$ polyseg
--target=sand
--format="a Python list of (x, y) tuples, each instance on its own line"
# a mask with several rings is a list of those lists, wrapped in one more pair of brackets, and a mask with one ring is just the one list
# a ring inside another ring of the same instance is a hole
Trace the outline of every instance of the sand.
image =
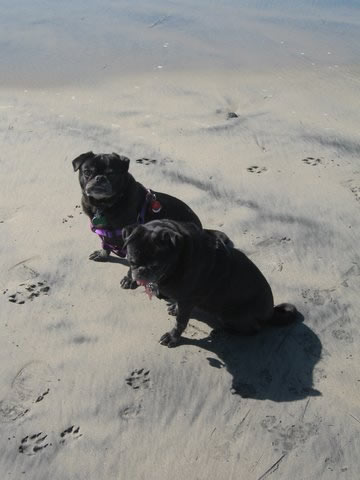
[[(200, 52), (212, 60), (211, 24), (204, 23), (194, 55), (186, 30), (172, 26), (165, 15), (189, 14), (185, 3), (174, 12), (156, 8), (143, 22), (175, 66), (175, 56), (165, 38), (181, 39), (182, 56), (175, 67), (156, 60), (152, 49), (150, 69), (106, 72), (89, 80), (78, 65), (76, 81), (71, 82), (71, 70), (58, 82), (33, 72), (10, 76), (0, 87), (1, 161), (2, 182), (0, 214), (1, 251), (0, 446), (0, 478), (48, 480), (87, 479), (185, 479), (198, 480), (249, 479), (356, 479), (359, 471), (360, 387), (359, 354), (360, 221), (359, 66), (351, 58), (358, 45), (345, 42), (353, 37), (354, 16), (342, 11), (337, 22), (351, 27), (343, 39), (302, 25), (302, 12), (292, 13), (297, 22), (296, 38), (284, 33), (284, 25), (266, 10), (254, 12), (254, 26), (277, 45), (268, 49), (274, 55), (256, 68), (256, 58), (240, 69), (228, 63), (226, 34), (217, 51), (224, 55), (199, 67)], [(210, 336), (210, 327), (192, 318), (181, 345), (171, 350), (158, 344), (159, 337), (173, 325), (163, 302), (155, 298), (150, 301), (142, 288), (126, 292), (118, 285), (127, 267), (114, 257), (105, 264), (88, 261), (88, 254), (100, 245), (80, 207), (80, 189), (71, 165), (71, 159), (88, 150), (120, 153), (131, 157), (130, 172), (145, 186), (181, 197), (197, 212), (206, 227), (224, 230), (267, 276), (277, 302), (293, 302), (304, 317), (301, 323), (265, 331), (255, 337)], [(187, 52), (197, 66), (181, 64)], [(313, 21), (329, 20), (327, 11)], [(236, 112), (237, 118), (227, 119), (228, 112)], [(142, 157), (157, 161), (136, 163)], [(275, 60), (282, 47), (288, 52)]]

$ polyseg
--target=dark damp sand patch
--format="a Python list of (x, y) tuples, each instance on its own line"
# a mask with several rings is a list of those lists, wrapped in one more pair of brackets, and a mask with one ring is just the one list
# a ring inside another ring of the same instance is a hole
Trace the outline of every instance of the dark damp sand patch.
[[(136, 4), (124, 2), (107, 2), (106, 6), (99, 0), (90, 3), (83, 0), (66, 3), (66, 9), (61, 2), (29, 2), (21, 0), (15, 4), (9, 0), (3, 0), (0, 10), (2, 21), (0, 44), (2, 48), (2, 85), (26, 87), (41, 87), (70, 84), (85, 84), (96, 85), (111, 77), (130, 74), (159, 73), (158, 67), (170, 71), (200, 71), (213, 72), (217, 70), (246, 71), (267, 71), (283, 67), (302, 68), (304, 60), (309, 57), (318, 64), (326, 65), (330, 63), (329, 55), (324, 55), (323, 46), (336, 51), (330, 61), (340, 64), (353, 62), (359, 55), (358, 41), (359, 35), (353, 10), (342, 8), (341, 12), (330, 3), (315, 6), (306, 0), (293, 6), (286, 3), (271, 2), (266, 5), (260, 4), (248, 6), (238, 2), (219, 3), (210, 8), (207, 1), (199, 1), (196, 6), (185, 0), (178, 3), (171, 3), (161, 0), (150, 2), (142, 1)], [(310, 53), (306, 58), (300, 55), (300, 48), (305, 44)]]

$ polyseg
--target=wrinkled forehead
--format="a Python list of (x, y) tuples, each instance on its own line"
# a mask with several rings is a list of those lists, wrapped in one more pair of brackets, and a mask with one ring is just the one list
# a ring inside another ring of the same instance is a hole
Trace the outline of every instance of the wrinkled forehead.
[(147, 234), (153, 239), (157, 238), (158, 237), (160, 238), (162, 234), (163, 234), (165, 230), (169, 230), (161, 223), (157, 223), (159, 222), (155, 220), (155, 221), (150, 222), (150, 224), (144, 226), (146, 229)]
[(145, 258), (158, 251), (159, 247), (154, 241), (156, 237), (154, 236), (153, 232), (147, 232), (143, 227), (139, 227), (142, 229), (141, 233), (135, 232), (134, 236), (130, 240), (127, 247), (128, 249), (128, 253), (134, 258), (140, 259)]
[(85, 161), (81, 166), (82, 170), (88, 169), (100, 172), (110, 171), (115, 169), (118, 163), (115, 159), (109, 156), (103, 155), (98, 155), (94, 158), (92, 158)]
[(142, 226), (138, 227), (138, 228), (142, 230), (141, 232), (137, 231), (133, 232), (133, 233), (128, 244), (128, 246), (131, 250), (132, 252), (137, 253), (146, 250), (149, 246), (151, 242), (151, 238), (149, 237), (148, 233), (143, 231)]

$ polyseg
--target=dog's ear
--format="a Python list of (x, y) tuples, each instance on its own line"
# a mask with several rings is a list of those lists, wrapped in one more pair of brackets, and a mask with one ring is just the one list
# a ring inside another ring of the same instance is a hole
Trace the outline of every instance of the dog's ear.
[(127, 172), (129, 168), (130, 160), (129, 158), (125, 156), (119, 155), (116, 153), (114, 152), (109, 155), (110, 159), (112, 159), (116, 161), (121, 168), (121, 170), (123, 173)]
[(95, 154), (91, 151), (82, 154), (74, 159), (72, 162), (73, 168), (75, 172), (78, 170), (85, 161), (94, 157), (95, 157)]
[(132, 235), (136, 229), (136, 228), (140, 226), (138, 224), (134, 223), (123, 228), (122, 231), (122, 235), (124, 242), (123, 247), (125, 248), (132, 236)]
[(171, 230), (164, 230), (161, 235), (161, 240), (164, 242), (166, 242), (176, 247), (178, 246), (181, 240), (182, 236), (177, 232), (175, 232)]

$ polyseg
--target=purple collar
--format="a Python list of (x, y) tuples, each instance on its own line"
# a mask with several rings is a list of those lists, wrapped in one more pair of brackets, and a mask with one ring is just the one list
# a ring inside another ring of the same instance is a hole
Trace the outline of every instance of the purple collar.
[[(118, 256), (123, 258), (126, 257), (126, 249), (122, 248), (122, 228), (116, 229), (99, 228), (91, 222), (90, 226), (91, 230), (99, 236), (102, 242), (102, 248), (112, 252)], [(145, 200), (139, 213), (137, 217), (137, 224), (144, 224), (147, 210), (150, 204), (154, 213), (158, 213), (161, 209), (161, 204), (156, 200), (156, 196), (149, 188), (145, 197)]]

